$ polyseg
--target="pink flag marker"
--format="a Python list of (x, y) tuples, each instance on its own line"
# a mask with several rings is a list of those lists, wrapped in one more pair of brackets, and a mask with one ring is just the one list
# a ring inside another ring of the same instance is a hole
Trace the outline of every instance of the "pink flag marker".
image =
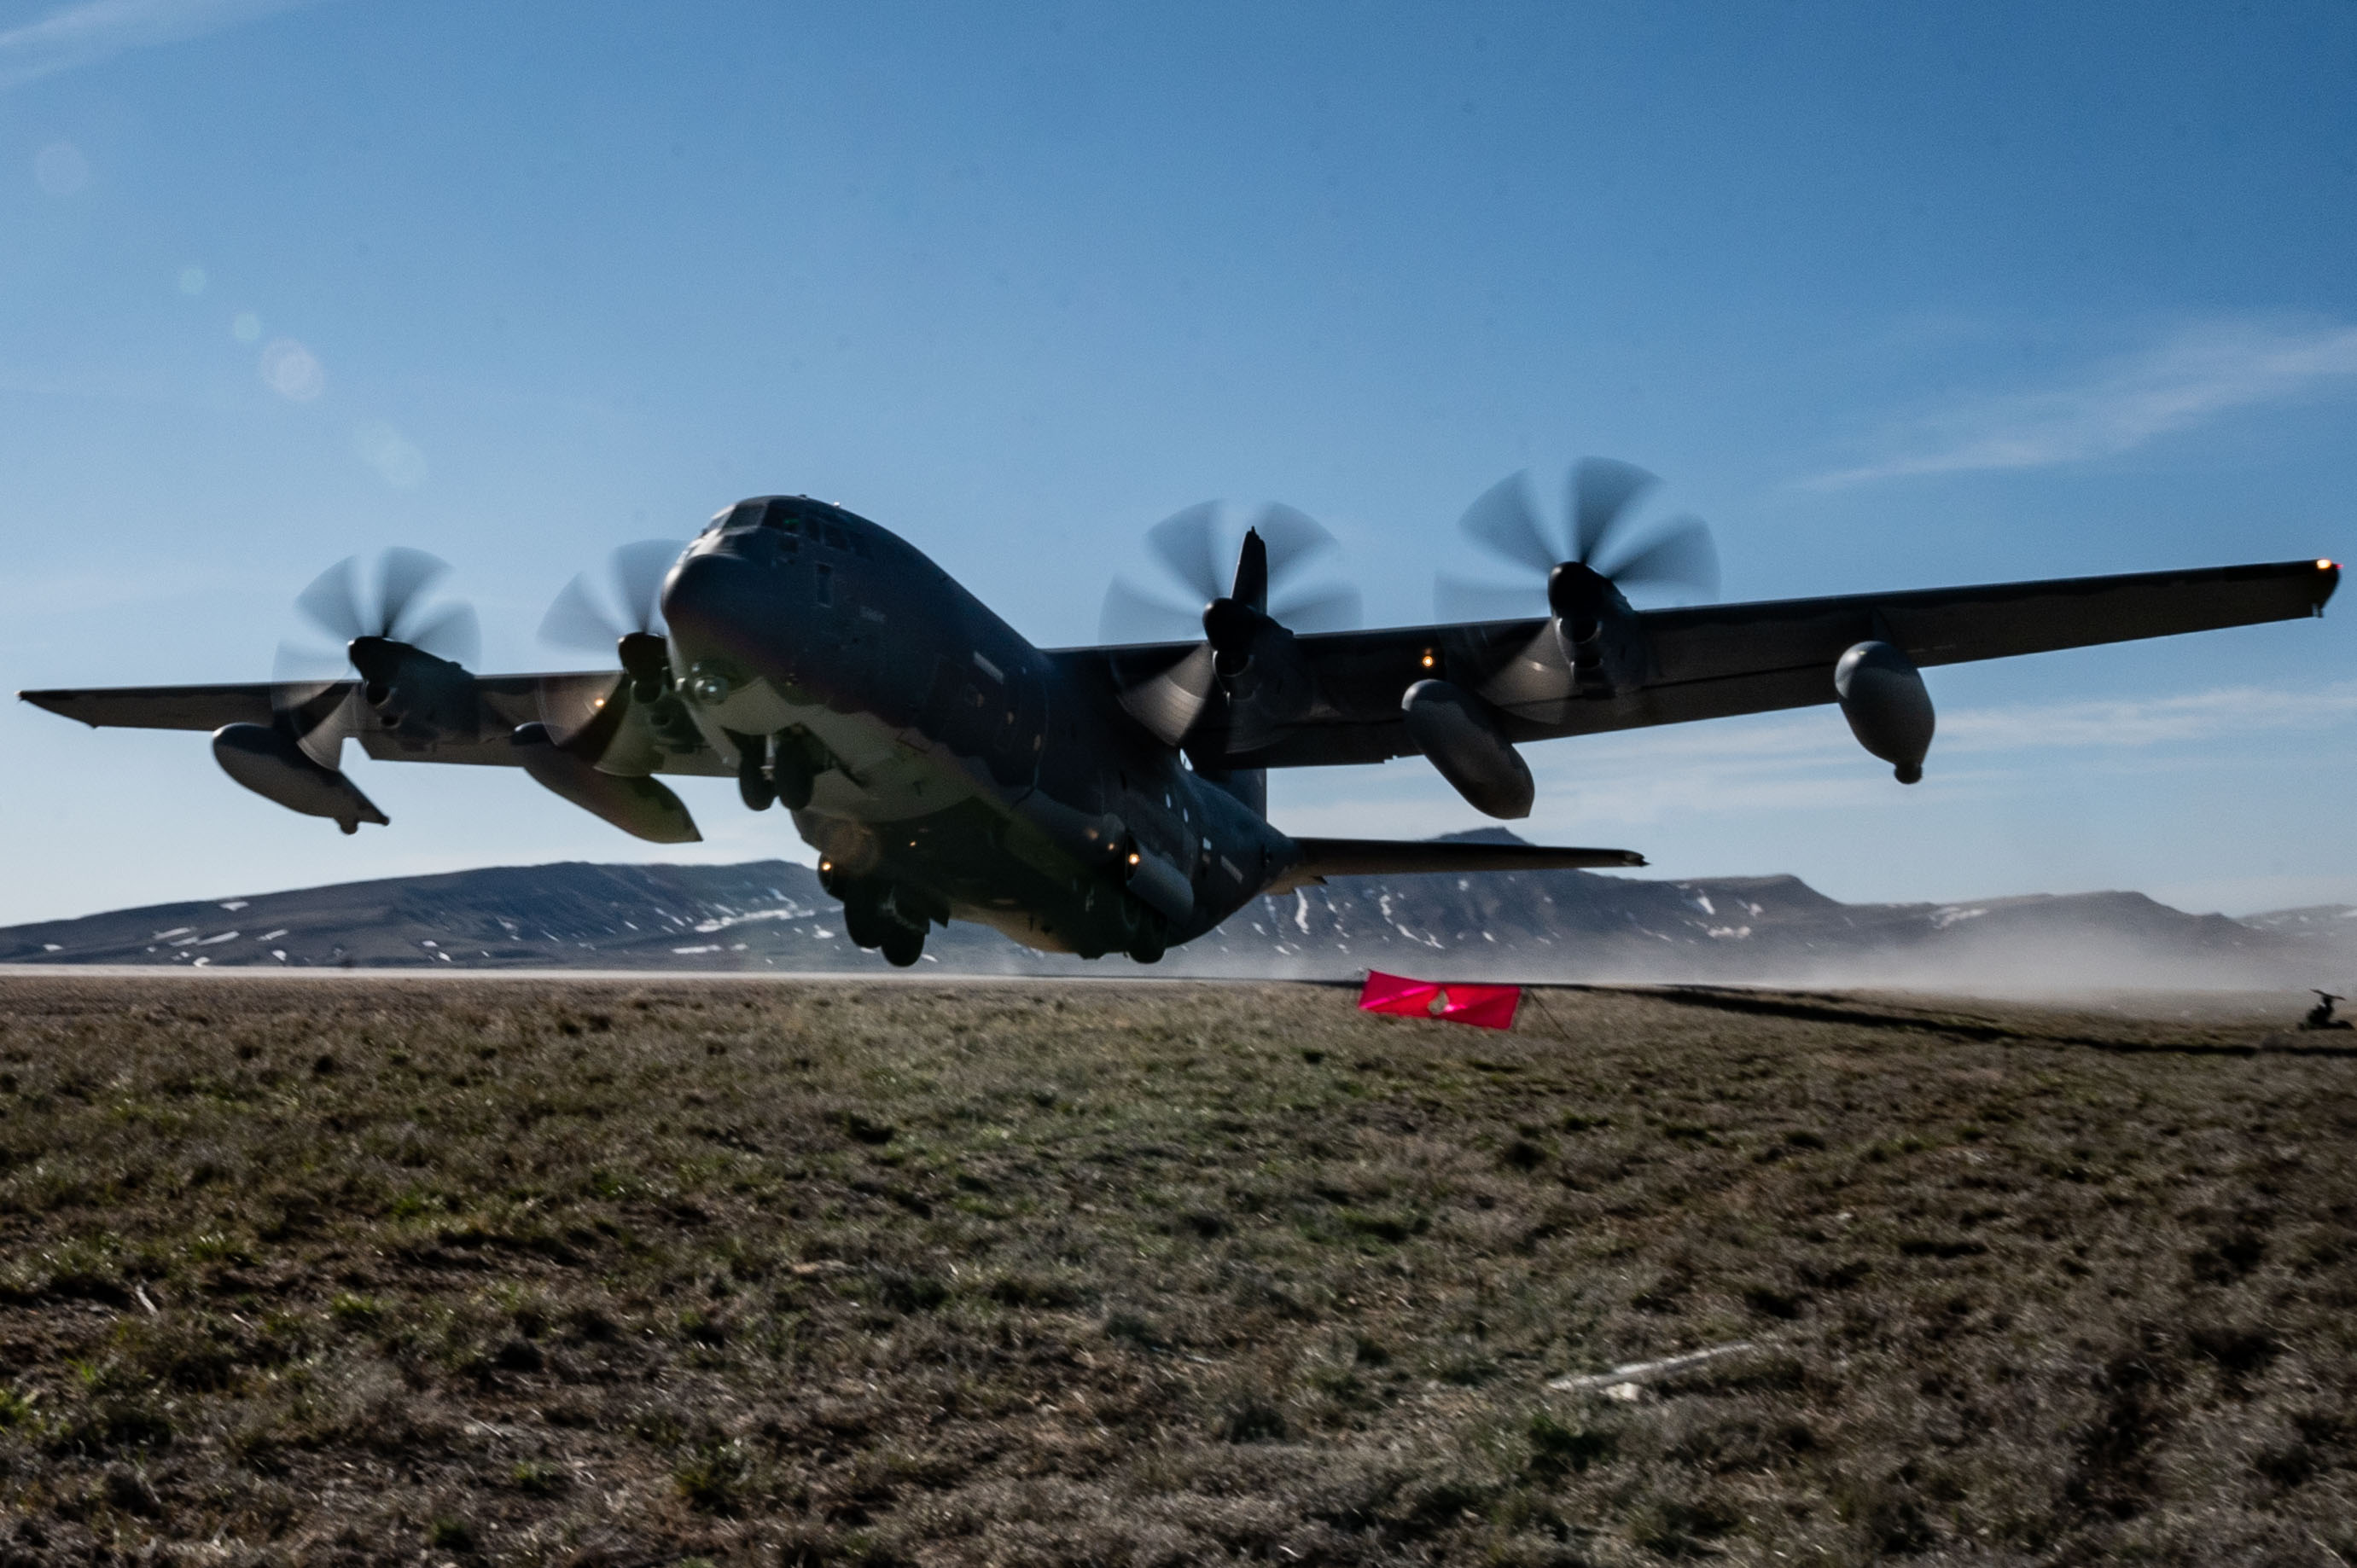
[(1426, 1016), (1500, 1030), (1512, 1029), (1523, 988), (1515, 985), (1426, 982), (1370, 970), (1359, 1004), (1361, 1010), (1411, 1016)]

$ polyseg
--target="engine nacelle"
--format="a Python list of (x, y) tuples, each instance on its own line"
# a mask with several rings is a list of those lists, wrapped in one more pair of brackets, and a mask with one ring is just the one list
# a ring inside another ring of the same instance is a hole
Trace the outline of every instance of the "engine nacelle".
[(701, 836), (683, 803), (666, 786), (650, 777), (609, 774), (554, 743), (544, 724), (532, 723), (518, 727), (510, 737), (524, 770), (546, 789), (627, 832), (652, 843), (700, 843)]
[(1856, 644), (1842, 654), (1835, 669), (1835, 686), (1843, 712), (1857, 741), (1871, 754), (1894, 765), (1894, 775), (1901, 784), (1918, 783), (1935, 727), (1934, 709), (1919, 671), (1891, 645), (1876, 639)]
[(1409, 686), (1401, 704), (1409, 736), (1448, 782), (1476, 809), (1497, 819), (1517, 819), (1528, 816), (1534, 799), (1534, 784), (1529, 768), (1477, 698), (1441, 680), (1425, 680)]
[(346, 834), (354, 833), (361, 822), (386, 826), (390, 821), (341, 772), (323, 766), (306, 754), (293, 736), (272, 725), (232, 724), (213, 733), (212, 750), (222, 770), (245, 788), (294, 811), (332, 819)]

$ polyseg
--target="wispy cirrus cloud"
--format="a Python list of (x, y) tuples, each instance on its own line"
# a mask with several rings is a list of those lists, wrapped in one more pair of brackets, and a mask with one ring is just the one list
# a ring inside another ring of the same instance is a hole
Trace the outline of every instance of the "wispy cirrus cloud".
[(101, 60), (129, 50), (176, 42), (240, 25), (305, 4), (309, 0), (81, 0), (31, 22), (0, 30), (0, 91)]
[(2357, 378), (2357, 326), (2244, 318), (2197, 324), (2180, 328), (2145, 352), (2126, 358), (2074, 384), (1977, 400), (1889, 433), (1889, 456), (1817, 476), (1807, 482), (1815, 488), (1836, 488), (1910, 476), (2046, 467), (2117, 454), (2237, 410), (2290, 401)]
[[(1822, 708), (1565, 740), (1524, 748), (1539, 783), (1540, 815), (1522, 830), (1538, 838), (1705, 817), (1755, 816), (1868, 808), (1901, 798), (1884, 767), (1859, 749), (1836, 709)], [(2066, 765), (2076, 772), (2197, 768), (2233, 749), (2223, 742), (2258, 743), (2263, 736), (2330, 736), (2344, 749), (2357, 723), (2357, 680), (2309, 689), (2223, 687), (2144, 699), (2087, 700), (1952, 710), (1940, 714), (1924, 790), (2007, 796)], [(1315, 800), (1286, 800), (1284, 821), (1289, 831), (1413, 836), (1431, 831), (1434, 801), (1448, 799), (1446, 784), (1411, 764), (1376, 773), (1327, 776)]]
[(2357, 680), (2305, 691), (2248, 687), (2222, 688), (2144, 700), (2077, 702), (1965, 711), (1940, 717), (1938, 746), (1975, 752), (1998, 752), (2040, 748), (2139, 747), (2216, 740), (2270, 732), (2319, 730), (2357, 719)]

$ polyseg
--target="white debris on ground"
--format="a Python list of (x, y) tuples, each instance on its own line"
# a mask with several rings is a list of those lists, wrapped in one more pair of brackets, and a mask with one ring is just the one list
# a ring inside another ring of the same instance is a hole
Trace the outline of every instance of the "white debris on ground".
[(1758, 1342), (1744, 1340), (1659, 1359), (1624, 1364), (1603, 1373), (1570, 1375), (1552, 1380), (1545, 1386), (1553, 1391), (1599, 1394), (1620, 1402), (1635, 1402), (1647, 1396), (1646, 1384), (1695, 1369), (1763, 1348)]

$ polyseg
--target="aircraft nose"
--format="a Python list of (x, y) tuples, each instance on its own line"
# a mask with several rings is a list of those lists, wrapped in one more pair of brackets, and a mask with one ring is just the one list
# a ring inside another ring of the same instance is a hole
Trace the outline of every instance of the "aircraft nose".
[(766, 585), (759, 568), (725, 545), (694, 552), (673, 571), (662, 593), (662, 611), (672, 639), (692, 660), (710, 654), (726, 654), (758, 666), (761, 661), (757, 640), (767, 617), (762, 614)]

